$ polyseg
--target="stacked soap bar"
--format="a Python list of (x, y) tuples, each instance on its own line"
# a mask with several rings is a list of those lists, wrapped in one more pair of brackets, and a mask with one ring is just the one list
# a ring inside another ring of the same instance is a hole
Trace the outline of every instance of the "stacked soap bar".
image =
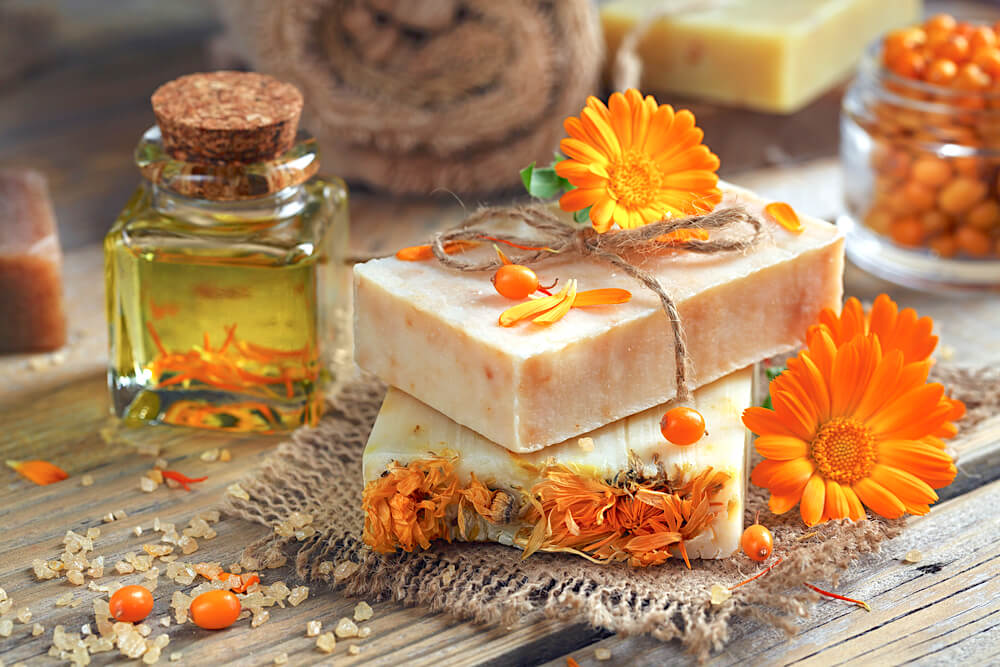
[(791, 232), (766, 219), (763, 201), (745, 190), (724, 184), (722, 206), (739, 206), (764, 221), (764, 236), (749, 252), (706, 255), (677, 251), (628, 259), (655, 275), (675, 299), (686, 334), (695, 390), (690, 405), (703, 415), (708, 431), (695, 443), (681, 447), (666, 441), (659, 424), (676, 394), (671, 328), (657, 297), (614, 267), (580, 256), (558, 257), (536, 266), (541, 279), (579, 280), (580, 289), (625, 288), (634, 295), (628, 304), (571, 310), (555, 324), (500, 327), (497, 316), (513, 303), (495, 293), (486, 272), (454, 272), (432, 261), (375, 260), (356, 267), (356, 357), (359, 364), (392, 385), (365, 451), (365, 541), (379, 551), (424, 549), (435, 539), (493, 540), (533, 551), (567, 551), (594, 559), (650, 566), (671, 557), (723, 557), (734, 553), (742, 526), (745, 437), (739, 414), (751, 401), (749, 364), (797, 346), (821, 309), (839, 305), (843, 259), (842, 236), (826, 222), (804, 217), (800, 232)]
[[(683, 542), (688, 558), (716, 558), (729, 556), (738, 549), (743, 523), (746, 474), (746, 433), (739, 416), (752, 399), (752, 369), (744, 369), (696, 390), (691, 403), (712, 426), (710, 434), (694, 445), (680, 446), (665, 442), (659, 427), (660, 417), (673, 405), (658, 406), (533, 453), (517, 454), (462, 426), (398, 389), (389, 389), (364, 453), (364, 479), (372, 490), (387, 471), (406, 474), (414, 462), (438, 459), (465, 495), (455, 494), (434, 538), (495, 541), (524, 548), (528, 546), (540, 514), (530, 499), (532, 490), (540, 490), (542, 509), (561, 500), (558, 494), (575, 474), (590, 479), (591, 489), (570, 488), (578, 507), (570, 515), (580, 534), (553, 535), (537, 545), (540, 550), (578, 550), (590, 556), (640, 560), (646, 552), (629, 548), (630, 535), (620, 534), (615, 514), (628, 511), (641, 494), (604, 496), (614, 480), (653, 480), (648, 486), (636, 481), (637, 488), (680, 490), (704, 480), (707, 493), (699, 497), (694, 489), (680, 497), (693, 500), (692, 511), (702, 499), (714, 510), (702, 525), (688, 525), (692, 513), (677, 512), (679, 517), (694, 534)], [(588, 489), (599, 504), (609, 504), (603, 525), (589, 525)], [(367, 534), (378, 535), (377, 510), (369, 513)], [(481, 490), (481, 507), (461, 500)], [(384, 547), (412, 547), (397, 535)], [(606, 548), (587, 549), (594, 543), (611, 539)], [(568, 520), (556, 512), (555, 522)], [(651, 511), (650, 523), (658, 516)]]
[(922, 0), (730, 0), (726, 2), (663, 3), (652, 0), (615, 0), (601, 5), (601, 15), (609, 53), (615, 53), (627, 31), (651, 14), (677, 4), (677, 11), (656, 20), (637, 49), (643, 65), (643, 89), (686, 95), (773, 112), (790, 113), (801, 108), (827, 90), (846, 79), (868, 44), (887, 30), (914, 23), (921, 16)]
[(44, 176), (34, 170), (0, 170), (0, 323), (0, 353), (54, 350), (65, 343), (67, 326), (64, 309), (61, 276), (61, 254), (54, 217)]

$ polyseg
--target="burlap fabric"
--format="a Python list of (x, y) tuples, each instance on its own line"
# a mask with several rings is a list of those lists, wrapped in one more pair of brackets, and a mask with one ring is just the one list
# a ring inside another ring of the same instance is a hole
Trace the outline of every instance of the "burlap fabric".
[(596, 10), (591, 0), (504, 0), (421, 0), (216, 0), (227, 31), (224, 46), (257, 69), (299, 86), (307, 101), (302, 123), (320, 140), (324, 171), (396, 192), (428, 192), (438, 187), (463, 192), (492, 191), (517, 184), (519, 169), (535, 160), (547, 164), (564, 133), (560, 119), (579, 112), (588, 94), (596, 93), (604, 46)]
[[(295, 511), (311, 513), (317, 534), (302, 542), (272, 534), (247, 550), (264, 567), (293, 558), (298, 575), (307, 580), (324, 581), (368, 600), (388, 598), (487, 623), (510, 623), (536, 613), (569, 618), (619, 633), (647, 633), (663, 640), (677, 639), (701, 657), (725, 643), (732, 619), (749, 616), (791, 631), (794, 617), (806, 615), (816, 595), (801, 585), (804, 581), (835, 584), (837, 575), (861, 554), (877, 550), (881, 542), (902, 530), (903, 521), (832, 522), (819, 527), (815, 536), (799, 540), (807, 532), (796, 511), (777, 517), (767, 510), (766, 492), (751, 485), (746, 519), (751, 523), (756, 512), (775, 535), (775, 553), (785, 560), (767, 575), (734, 591), (734, 596), (719, 606), (710, 603), (710, 587), (717, 582), (730, 587), (756, 572), (760, 568), (743, 556), (716, 561), (693, 561), (690, 571), (678, 560), (640, 570), (624, 565), (599, 565), (568, 555), (538, 553), (523, 561), (516, 549), (494, 544), (440, 544), (428, 552), (379, 556), (361, 545), (361, 454), (385, 390), (377, 380), (368, 378), (349, 383), (333, 399), (318, 428), (301, 430), (279, 447), (254, 476), (241, 482), (251, 500), (227, 499), (230, 514), (275, 527)], [(966, 401), (970, 411), (962, 426), (966, 431), (980, 420), (1000, 410), (1000, 371), (973, 371), (938, 366), (934, 372), (954, 396)], [(345, 579), (320, 573), (320, 562), (358, 563)]]

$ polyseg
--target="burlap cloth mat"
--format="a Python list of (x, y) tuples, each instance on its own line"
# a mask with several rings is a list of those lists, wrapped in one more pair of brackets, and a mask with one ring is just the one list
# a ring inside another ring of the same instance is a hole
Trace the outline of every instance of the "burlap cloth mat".
[[(807, 615), (816, 596), (802, 585), (805, 581), (835, 585), (837, 576), (859, 555), (878, 550), (881, 542), (900, 533), (905, 521), (830, 522), (819, 527), (817, 536), (798, 541), (807, 531), (796, 510), (779, 517), (768, 512), (766, 492), (750, 484), (746, 520), (752, 522), (757, 511), (775, 536), (774, 554), (785, 560), (767, 575), (735, 590), (731, 598), (718, 606), (710, 603), (710, 587), (717, 583), (731, 587), (760, 569), (745, 557), (694, 561), (689, 571), (679, 559), (661, 566), (637, 569), (624, 565), (598, 565), (567, 555), (538, 553), (523, 561), (518, 550), (495, 544), (439, 544), (428, 552), (380, 556), (361, 544), (361, 454), (386, 389), (378, 380), (367, 378), (350, 382), (331, 399), (327, 412), (315, 429), (300, 429), (242, 484), (251, 500), (227, 497), (229, 514), (274, 527), (295, 511), (311, 513), (316, 534), (301, 542), (274, 533), (247, 548), (247, 556), (259, 560), (262, 567), (275, 566), (293, 557), (297, 575), (307, 580), (324, 582), (367, 600), (392, 599), (480, 622), (508, 624), (538, 614), (589, 622), (593, 626), (628, 634), (647, 633), (662, 640), (676, 639), (701, 658), (720, 648), (728, 638), (730, 621), (746, 616), (792, 631), (794, 617)], [(937, 365), (932, 378), (945, 384), (951, 395), (965, 401), (970, 411), (960, 426), (966, 434), (980, 421), (1000, 411), (1000, 369), (965, 369)], [(324, 561), (347, 565), (334, 575), (318, 567)]]

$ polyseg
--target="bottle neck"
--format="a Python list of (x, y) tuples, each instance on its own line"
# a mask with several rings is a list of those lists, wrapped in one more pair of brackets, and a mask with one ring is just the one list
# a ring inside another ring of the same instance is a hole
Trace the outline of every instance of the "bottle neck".
[(308, 197), (304, 183), (289, 186), (276, 192), (258, 198), (226, 201), (189, 197), (175, 192), (154, 182), (150, 182), (151, 202), (154, 209), (160, 214), (197, 225), (242, 227), (248, 225), (272, 224), (299, 215), (306, 206)]

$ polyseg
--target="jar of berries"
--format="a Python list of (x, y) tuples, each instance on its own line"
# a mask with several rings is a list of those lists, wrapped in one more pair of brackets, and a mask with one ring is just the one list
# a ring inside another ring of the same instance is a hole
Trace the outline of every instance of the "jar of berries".
[(884, 278), (917, 288), (997, 288), (1000, 284), (1000, 44), (1000, 24), (960, 21), (948, 15), (938, 15), (917, 26), (893, 31), (871, 47), (844, 99), (841, 124), (841, 158), (843, 163), (847, 214), (840, 220), (846, 231), (848, 256), (859, 266)]

